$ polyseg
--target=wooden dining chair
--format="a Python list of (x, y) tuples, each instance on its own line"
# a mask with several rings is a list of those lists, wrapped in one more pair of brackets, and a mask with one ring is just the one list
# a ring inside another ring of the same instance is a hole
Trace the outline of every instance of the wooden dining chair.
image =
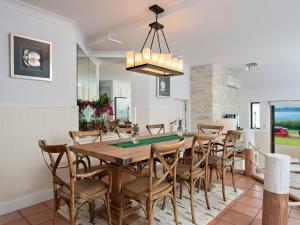
[(156, 134), (165, 133), (165, 125), (163, 124), (156, 124), (152, 125), (146, 125), (146, 128), (151, 136), (152, 135), (155, 134), (151, 131), (156, 130), (158, 129), (158, 132), (157, 130)]
[[(93, 130), (91, 131), (69, 131), (68, 133), (70, 137), (71, 137), (75, 146), (77, 145), (89, 143), (93, 143), (97, 142), (102, 141), (102, 131), (100, 130)], [(92, 165), (91, 163), (91, 159), (87, 156), (80, 154), (76, 154), (77, 160), (82, 160), (86, 161), (87, 167), (89, 171), (90, 171), (101, 168), (99, 166), (107, 162), (105, 162), (102, 160), (100, 160), (100, 165)], [(78, 173), (79, 168), (77, 164), (76, 169)]]
[[(109, 195), (111, 191), (112, 178), (111, 173), (108, 169), (101, 169), (86, 173), (76, 173), (74, 165), (80, 163), (73, 160), (72, 155), (67, 145), (48, 145), (46, 140), (40, 140), (39, 143), (45, 163), (50, 170), (53, 176), (54, 205), (54, 225), (57, 225), (57, 212), (59, 208), (61, 200), (65, 201), (69, 209), (70, 221), (70, 225), (75, 225), (80, 207), (84, 204), (89, 204), (91, 221), (93, 221), (95, 217), (95, 200), (99, 198), (103, 200), (106, 204), (109, 224), (111, 224), (110, 205), (110, 200)], [(69, 172), (69, 181), (66, 181), (57, 174), (59, 169), (67, 169)], [(100, 174), (108, 176), (110, 181), (107, 184), (93, 177)], [(62, 161), (66, 158), (67, 164), (65, 165), (61, 165)], [(81, 159), (81, 164), (86, 164)]]
[(211, 125), (199, 124), (197, 125), (198, 133), (211, 134), (221, 134), (219, 133), (223, 130), (223, 126), (221, 125)]
[(131, 133), (134, 131), (134, 127), (121, 127), (117, 126), (116, 128), (116, 132), (119, 138), (119, 139), (123, 138), (123, 135), (126, 135), (126, 138), (130, 137), (127, 135)]
[(239, 139), (241, 135), (241, 131), (232, 130), (228, 130), (225, 138), (223, 143), (215, 143), (213, 148), (211, 151), (212, 154), (209, 156), (208, 161), (209, 166), (210, 170), (210, 182), (212, 179), (212, 170), (215, 169), (220, 175), (222, 179), (222, 184), (223, 200), (226, 201), (225, 188), (225, 180), (226, 170), (231, 167), (232, 178), (232, 182), (234, 190), (236, 193), (235, 180), (235, 159), (236, 149), (238, 142)]
[(119, 120), (117, 119), (113, 120), (109, 120), (109, 131), (114, 132), (116, 131), (116, 127), (118, 126), (119, 122)]
[[(163, 124), (155, 124), (151, 125), (146, 125), (146, 129), (147, 129), (150, 135), (157, 134), (164, 134), (165, 132), (165, 125)], [(158, 160), (154, 159), (153, 166), (153, 170), (155, 174), (155, 177), (157, 177), (157, 161)], [(142, 167), (146, 165), (147, 163), (146, 161)], [(155, 134), (154, 132), (153, 134), (153, 130), (156, 130)]]
[[(139, 204), (140, 204), (145, 213), (148, 220), (148, 224), (151, 225), (153, 224), (153, 209), (159, 199), (163, 199), (168, 196), (171, 198), (173, 207), (174, 217), (176, 225), (178, 225), (178, 219), (176, 205), (176, 170), (177, 164), (179, 157), (179, 151), (183, 148), (185, 143), (185, 139), (181, 139), (178, 143), (164, 145), (160, 144), (155, 144), (151, 146), (151, 151), (150, 155), (148, 173), (143, 174), (132, 171), (130, 167), (128, 168), (124, 168), (128, 173), (137, 177), (137, 179), (127, 183), (123, 186), (121, 196), (121, 204), (124, 205), (124, 199), (127, 198), (134, 200)], [(154, 157), (160, 161), (163, 166), (163, 175), (159, 178), (158, 178), (152, 176), (153, 167), (152, 169)], [(164, 157), (165, 154), (173, 154), (172, 161), (167, 161)], [(124, 212), (121, 209), (120, 216), (119, 225), (122, 225), (123, 215)]]
[[(194, 204), (194, 187), (198, 181), (198, 192), (199, 192), (201, 181), (205, 182), (204, 183), (205, 196), (206, 200), (207, 208), (210, 209), (209, 201), (208, 196), (208, 158), (213, 145), (213, 142), (216, 137), (215, 135), (196, 134), (193, 139), (191, 153), (189, 157), (185, 157), (184, 163), (179, 163), (177, 167), (177, 180), (180, 184), (180, 199), (182, 198), (182, 194), (183, 184), (187, 185), (190, 195), (190, 201), (192, 217), (192, 223), (196, 223), (195, 219)], [(195, 148), (200, 153), (200, 157), (197, 157), (195, 153)]]

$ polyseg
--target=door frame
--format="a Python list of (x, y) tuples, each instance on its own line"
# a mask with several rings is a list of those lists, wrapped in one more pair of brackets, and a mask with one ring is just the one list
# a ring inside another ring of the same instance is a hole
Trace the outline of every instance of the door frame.
[(271, 139), (271, 153), (275, 153), (275, 137), (274, 133), (275, 125), (275, 107), (274, 105), (270, 105), (270, 123)]

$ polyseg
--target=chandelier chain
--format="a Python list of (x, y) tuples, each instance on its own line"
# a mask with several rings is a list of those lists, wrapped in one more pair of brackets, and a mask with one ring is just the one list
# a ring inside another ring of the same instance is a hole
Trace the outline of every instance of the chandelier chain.
[(160, 53), (162, 53), (160, 41), (159, 34), (159, 32), (155, 33), (157, 34), (157, 36), (159, 48)]
[(155, 35), (157, 31), (156, 29), (153, 34), (153, 35), (150, 48), (152, 50), (153, 43), (154, 41)]
[(151, 27), (146, 38), (146, 40), (145, 40), (141, 49), (140, 52), (141, 53), (144, 48), (151, 33), (153, 29), (152, 27)]

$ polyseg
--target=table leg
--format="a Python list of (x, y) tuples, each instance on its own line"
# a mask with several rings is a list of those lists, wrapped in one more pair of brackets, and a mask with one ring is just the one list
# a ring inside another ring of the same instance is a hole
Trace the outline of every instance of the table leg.
[[(112, 175), (112, 193), (110, 197), (111, 201), (111, 211), (112, 223), (114, 224), (118, 224), (121, 209), (123, 208), (123, 221), (129, 216), (134, 214), (141, 207), (133, 207), (129, 200), (125, 198), (124, 201), (124, 205), (121, 205), (120, 198), (121, 200), (121, 195), (122, 185), (124, 181), (129, 182), (127, 181), (131, 180), (130, 175), (122, 174), (121, 171), (122, 167), (116, 165), (112, 165), (110, 168)], [(105, 207), (98, 209), (97, 211), (100, 215), (102, 217), (107, 218), (106, 210)], [(125, 224), (125, 222), (122, 223)]]

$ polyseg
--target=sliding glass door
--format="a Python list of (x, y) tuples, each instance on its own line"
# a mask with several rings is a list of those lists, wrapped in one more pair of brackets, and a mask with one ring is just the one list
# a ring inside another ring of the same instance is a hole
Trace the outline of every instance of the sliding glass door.
[(294, 158), (300, 159), (300, 103), (294, 104), (296, 103), (290, 104), (283, 102), (271, 105), (272, 129), (272, 152), (279, 153), (287, 154)]

